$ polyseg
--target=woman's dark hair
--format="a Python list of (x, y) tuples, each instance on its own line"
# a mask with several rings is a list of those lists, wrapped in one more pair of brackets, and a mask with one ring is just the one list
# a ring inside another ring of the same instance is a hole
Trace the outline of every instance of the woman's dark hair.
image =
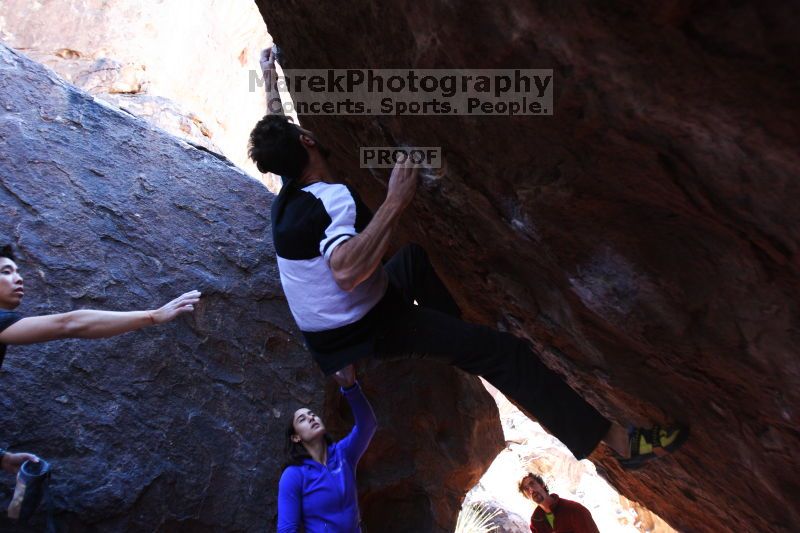
[(548, 494), (551, 492), (544, 481), (541, 476), (533, 473), (529, 473), (520, 480), (518, 485), (518, 489), (520, 493), (527, 497), (523, 487), (524, 483), (527, 479), (532, 478), (539, 484), (543, 487)]
[(256, 125), (250, 134), (248, 153), (261, 173), (271, 172), (280, 176), (287, 182), (299, 178), (309, 161), (308, 152), (300, 140), (301, 132), (300, 128), (286, 117), (278, 115), (265, 115)]
[(13, 249), (11, 245), (2, 245), (4, 246), (0, 246), (0, 257), (8, 258), (12, 261), (16, 261), (13, 253)]
[[(286, 460), (283, 467), (284, 470), (290, 466), (301, 466), (306, 458), (310, 460), (311, 456), (301, 442), (294, 442), (291, 437), (296, 434), (293, 417), (289, 422), (285, 432), (286, 441), (285, 446)], [(329, 447), (333, 443), (333, 439), (326, 433), (324, 437), (326, 443)]]

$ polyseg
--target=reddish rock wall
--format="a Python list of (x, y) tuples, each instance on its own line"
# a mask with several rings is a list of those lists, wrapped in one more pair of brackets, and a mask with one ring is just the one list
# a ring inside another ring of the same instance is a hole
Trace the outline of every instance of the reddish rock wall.
[(695, 2), (691, 0), (600, 2), (376, 2), (359, 0), (347, 4), (298, 1), (284, 3), (256, 0), (277, 43), (283, 47), (292, 67), (551, 68), (555, 74), (555, 112), (553, 117), (301, 117), (335, 152), (334, 165), (375, 206), (383, 196), (386, 182), (358, 168), (358, 147), (406, 144), (444, 147), (447, 171), (441, 180), (426, 182), (402, 224), (407, 235), (425, 244), (459, 301), (473, 319), (500, 324), (545, 346), (549, 361), (611, 417), (620, 421), (677, 418), (692, 424), (692, 438), (681, 453), (635, 474), (625, 474), (602, 453), (597, 457), (616, 487), (685, 531), (797, 530), (800, 518), (794, 502), (800, 492), (799, 439), (800, 394), (799, 239), (800, 102), (798, 98), (799, 12), (787, 2)]

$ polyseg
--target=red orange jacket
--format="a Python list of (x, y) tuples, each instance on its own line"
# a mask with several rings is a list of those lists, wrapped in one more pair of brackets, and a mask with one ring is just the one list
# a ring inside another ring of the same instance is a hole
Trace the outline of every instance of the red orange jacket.
[(531, 518), (530, 528), (532, 533), (600, 533), (591, 515), (590, 511), (580, 504), (570, 500), (559, 498), (557, 494), (551, 494), (555, 501), (552, 510), (555, 515), (553, 528), (547, 519), (545, 511), (541, 507), (537, 507)]

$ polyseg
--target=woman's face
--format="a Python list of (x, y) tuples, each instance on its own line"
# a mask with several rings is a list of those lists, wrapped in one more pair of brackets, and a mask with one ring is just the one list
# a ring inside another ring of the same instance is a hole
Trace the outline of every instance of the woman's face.
[(306, 408), (300, 408), (294, 414), (293, 425), (295, 433), (292, 437), (293, 442), (310, 442), (325, 435), (326, 431), (325, 427), (321, 419), (316, 416), (312, 411)]

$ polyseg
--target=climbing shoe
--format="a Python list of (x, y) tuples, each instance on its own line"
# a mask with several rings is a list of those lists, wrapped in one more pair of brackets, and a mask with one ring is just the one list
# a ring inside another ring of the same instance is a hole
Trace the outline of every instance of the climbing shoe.
[(630, 458), (619, 458), (620, 464), (627, 469), (637, 469), (647, 462), (658, 457), (666, 455), (678, 449), (686, 440), (689, 432), (688, 427), (680, 426), (663, 428), (658, 425), (651, 428), (633, 428), (629, 429)]

